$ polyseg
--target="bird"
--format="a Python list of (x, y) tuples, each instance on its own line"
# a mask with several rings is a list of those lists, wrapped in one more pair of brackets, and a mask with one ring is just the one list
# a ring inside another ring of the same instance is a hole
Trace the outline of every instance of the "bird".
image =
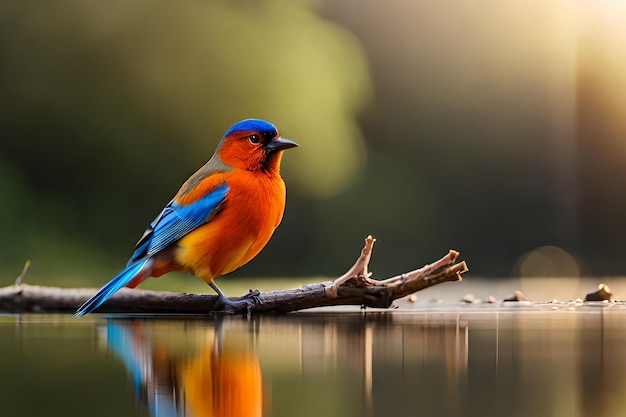
[(250, 261), (263, 249), (280, 223), (284, 213), (286, 197), (286, 186), (280, 174), (280, 166), (284, 150), (299, 146), (296, 142), (282, 137), (272, 123), (258, 119), (245, 119), (234, 124), (226, 131), (210, 160), (189, 178), (146, 230), (136, 244), (135, 249), (125, 268), (75, 311), (77, 318), (91, 313), (122, 287), (134, 288), (150, 277), (159, 277), (169, 272), (180, 271), (191, 273), (206, 282), (218, 295), (218, 304), (228, 308), (246, 306), (248, 302), (245, 296), (233, 301), (226, 297), (213, 280), (217, 277), (232, 272)]

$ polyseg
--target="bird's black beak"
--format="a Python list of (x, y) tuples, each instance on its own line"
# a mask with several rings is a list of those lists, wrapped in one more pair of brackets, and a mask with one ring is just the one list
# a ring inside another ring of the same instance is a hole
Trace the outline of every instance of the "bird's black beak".
[(269, 151), (278, 151), (287, 149), (299, 146), (296, 142), (283, 138), (279, 136), (271, 141), (264, 146)]

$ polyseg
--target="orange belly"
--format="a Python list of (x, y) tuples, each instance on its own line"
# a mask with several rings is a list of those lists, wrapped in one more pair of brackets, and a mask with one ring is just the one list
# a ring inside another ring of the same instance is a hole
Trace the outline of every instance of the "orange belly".
[(285, 202), (285, 184), (279, 176), (272, 177), (259, 173), (234, 171), (223, 176), (230, 187), (223, 209), (208, 223), (191, 232), (179, 241), (175, 250), (175, 260), (185, 270), (190, 272), (209, 283), (216, 277), (231, 272), (245, 264), (260, 252), (269, 240), (282, 218)]

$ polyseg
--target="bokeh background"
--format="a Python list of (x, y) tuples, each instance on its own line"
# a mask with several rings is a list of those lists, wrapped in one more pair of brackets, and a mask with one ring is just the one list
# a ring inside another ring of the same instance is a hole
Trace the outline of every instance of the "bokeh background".
[(487, 0), (476, 2), (457, 0), (300, 0), (236, 1), (70, 0), (22, 2), (9, 0), (0, 3), (0, 275), (8, 286), (30, 258), (29, 282), (98, 285), (124, 265), (139, 235), (186, 178), (208, 159), (225, 130), (239, 119), (254, 117), (272, 120), (284, 135), (302, 145), (284, 155), (283, 174), (289, 190), (285, 219), (265, 251), (234, 276), (284, 276), (339, 275), (354, 261), (367, 233), (379, 238), (371, 267), (379, 277), (402, 272), (438, 258), (450, 248), (459, 249), (476, 277), (624, 275), (626, 190), (626, 3), (619, 0)]

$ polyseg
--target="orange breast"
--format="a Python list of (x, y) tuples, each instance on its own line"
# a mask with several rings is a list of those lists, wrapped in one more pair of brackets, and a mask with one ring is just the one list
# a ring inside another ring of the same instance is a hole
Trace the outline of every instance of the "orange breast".
[[(269, 240), (282, 218), (285, 204), (285, 184), (279, 175), (269, 175), (265, 173), (240, 170), (233, 170), (219, 176), (230, 186), (223, 209), (207, 224), (191, 232), (179, 241), (175, 254), (176, 260), (183, 268), (209, 283), (216, 277), (233, 271), (246, 263), (259, 253)], [(211, 176), (207, 181), (214, 183), (216, 179)]]

